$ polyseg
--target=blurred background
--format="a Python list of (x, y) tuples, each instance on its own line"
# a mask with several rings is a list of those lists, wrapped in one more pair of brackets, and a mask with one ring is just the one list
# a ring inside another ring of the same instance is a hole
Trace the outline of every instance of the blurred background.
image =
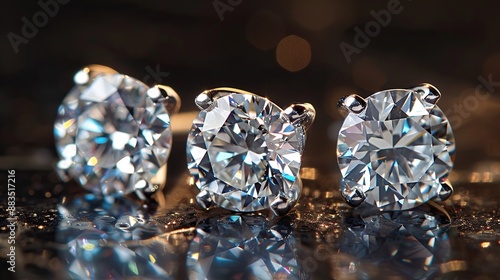
[(457, 144), (456, 171), (451, 179), (482, 182), (493, 181), (500, 173), (497, 120), (500, 116), (498, 91), (500, 87), (500, 20), (497, 1), (479, 1), (473, 2), (392, 0), (376, 1), (297, 0), (289, 1), (227, 0), (193, 1), (95, 1), (46, 0), (42, 1), (7, 1), (1, 10), (0, 71), (0, 169), (35, 170), (49, 170), (56, 159), (52, 128), (57, 108), (73, 84), (72, 77), (77, 70), (89, 64), (103, 64), (150, 84), (159, 83), (169, 85), (179, 93), (183, 101), (181, 112), (172, 121), (176, 134), (169, 169), (170, 176), (185, 173), (185, 139), (196, 110), (193, 100), (197, 94), (206, 89), (223, 86), (235, 87), (266, 96), (283, 108), (296, 101), (313, 103), (317, 110), (317, 119), (309, 131), (303, 166), (316, 168), (324, 173), (338, 174), (335, 154), (336, 138), (342, 119), (335, 107), (339, 97), (353, 92), (365, 96), (382, 89), (410, 87), (423, 82), (434, 84), (444, 94), (439, 104), (454, 126)]

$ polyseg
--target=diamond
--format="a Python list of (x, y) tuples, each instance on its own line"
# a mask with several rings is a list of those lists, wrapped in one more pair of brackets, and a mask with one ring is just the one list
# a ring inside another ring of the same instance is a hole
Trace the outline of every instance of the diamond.
[(121, 195), (136, 192), (140, 197), (159, 188), (165, 180), (166, 172), (166, 161), (170, 151), (172, 138), (169, 115), (163, 103), (158, 101), (157, 91), (151, 89), (138, 80), (119, 74), (101, 74), (88, 83), (81, 85), (77, 84), (66, 97), (59, 108), (54, 128), (56, 147), (61, 159), (57, 166), (62, 176), (74, 178), (87, 190), (104, 195)]
[(417, 91), (397, 89), (379, 92), (372, 95), (366, 99), (366, 107), (359, 113), (350, 112), (347, 116), (339, 133), (337, 151), (339, 167), (342, 173), (341, 192), (346, 199), (356, 195), (364, 197), (367, 204), (386, 210), (404, 210), (413, 208), (429, 200), (437, 197), (445, 188), (441, 185), (446, 182), (448, 175), (452, 168), (455, 150), (455, 143), (452, 129), (444, 113), (435, 105), (426, 101)]
[(210, 107), (201, 111), (193, 122), (192, 128), (187, 141), (187, 148), (188, 168), (197, 187), (206, 195), (208, 200), (228, 210), (243, 212), (255, 211), (269, 208), (274, 204), (280, 201), (297, 201), (301, 185), (298, 175), (301, 163), (301, 156), (305, 140), (303, 127), (294, 125), (284, 111), (267, 99), (250, 93), (231, 93), (216, 99)]
[(296, 254), (296, 240), (291, 234), (293, 228), (289, 225), (280, 225), (275, 225), (269, 229), (265, 219), (261, 216), (224, 216), (219, 218), (208, 219), (199, 224), (196, 229), (196, 234), (188, 249), (186, 264), (187, 266), (189, 279), (300, 279), (301, 272)]

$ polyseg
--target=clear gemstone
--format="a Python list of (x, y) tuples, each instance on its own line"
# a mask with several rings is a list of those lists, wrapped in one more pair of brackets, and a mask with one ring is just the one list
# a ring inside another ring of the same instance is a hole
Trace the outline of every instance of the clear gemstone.
[(136, 191), (139, 195), (156, 190), (165, 181), (166, 171), (166, 161), (170, 150), (172, 138), (169, 115), (163, 104), (148, 96), (148, 87), (139, 81), (127, 76), (117, 74), (111, 75), (97, 76), (93, 81), (85, 85), (78, 85), (73, 88), (64, 100), (58, 111), (54, 129), (57, 150), (61, 158), (58, 167), (61, 173), (78, 180), (81, 185), (92, 192), (107, 195), (121, 195)]
[(438, 195), (453, 166), (455, 147), (454, 136), (450, 125), (444, 113), (436, 106), (423, 101), (420, 95), (412, 91), (406, 90), (389, 90), (376, 93), (366, 99), (367, 107), (359, 114), (351, 113), (347, 116), (339, 133), (337, 150), (339, 166), (342, 174), (341, 187), (342, 194), (346, 197), (352, 196), (357, 192), (364, 193), (366, 197), (365, 202), (377, 207), (387, 210), (401, 210), (410, 209), (431, 199)]
[(187, 266), (189, 279), (300, 279), (300, 271), (296, 251), (296, 240), (291, 234), (292, 226), (277, 226), (269, 228), (264, 217), (230, 216), (208, 219), (197, 226), (196, 234), (188, 249), (186, 264)]
[(300, 168), (302, 148), (305, 140), (302, 128), (294, 126), (281, 109), (266, 99), (255, 95), (249, 94), (232, 93), (228, 95), (218, 98), (208, 110), (202, 110), (194, 121), (192, 129), (188, 137), (187, 146), (188, 168), (198, 188), (203, 191), (207, 191), (211, 200), (221, 207), (231, 210), (245, 212), (269, 208), (273, 202), (281, 198), (294, 201), (298, 198), (300, 187), (300, 181), (297, 177)]

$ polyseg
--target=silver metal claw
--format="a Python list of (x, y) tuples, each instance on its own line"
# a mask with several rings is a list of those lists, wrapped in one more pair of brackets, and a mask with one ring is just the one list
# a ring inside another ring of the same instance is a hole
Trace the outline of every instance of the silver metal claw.
[(306, 131), (310, 127), (314, 120), (316, 115), (315, 108), (311, 104), (307, 103), (301, 104), (293, 104), (286, 108), (284, 112), (288, 117), (291, 122), (296, 126), (302, 126)]
[(342, 195), (344, 198), (347, 204), (353, 207), (356, 207), (360, 205), (366, 198), (365, 194), (361, 191), (356, 189), (352, 194), (342, 193)]
[(111, 68), (106, 66), (96, 64), (92, 64), (85, 67), (80, 70), (75, 74), (73, 79), (74, 79), (75, 84), (80, 85), (85, 85), (89, 83), (95, 78), (100, 75), (107, 74), (118, 74), (118, 72)]
[(289, 200), (283, 197), (280, 197), (274, 201), (273, 202), (270, 206), (270, 208), (273, 214), (277, 216), (283, 216), (289, 212), (293, 207), (295, 205), (296, 201)]
[(449, 180), (446, 180), (445, 182), (441, 184), (442, 186), (437, 198), (440, 201), (444, 201), (451, 197), (453, 193), (454, 189)]
[(204, 190), (201, 190), (196, 196), (196, 200), (199, 205), (204, 209), (207, 209), (215, 205), (208, 191)]
[(155, 102), (162, 102), (170, 115), (172, 115), (178, 112), (180, 108), (181, 104), (181, 100), (178, 94), (171, 87), (163, 85), (156, 85), (149, 89), (147, 93), (150, 98)]
[(350, 113), (358, 114), (362, 112), (366, 107), (366, 103), (365, 99), (360, 96), (356, 94), (351, 94), (340, 99), (337, 105), (337, 107), (341, 115), (346, 116)]
[(198, 95), (195, 99), (195, 103), (200, 110), (206, 110), (212, 105), (214, 101), (220, 97), (228, 95), (232, 93), (246, 94), (250, 94), (252, 95), (254, 94), (243, 90), (227, 87), (220, 87), (222, 88), (218, 88), (207, 90), (206, 90)]
[(410, 88), (410, 90), (412, 90), (419, 94), (423, 98), (421, 99), (427, 102), (427, 103), (435, 105), (439, 100), (441, 98), (441, 94), (438, 89), (434, 86), (428, 83), (424, 83), (417, 86)]

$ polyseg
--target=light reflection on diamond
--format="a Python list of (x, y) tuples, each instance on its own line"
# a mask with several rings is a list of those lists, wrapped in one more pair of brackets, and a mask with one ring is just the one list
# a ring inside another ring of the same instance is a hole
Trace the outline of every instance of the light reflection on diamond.
[[(351, 219), (347, 223), (347, 228), (340, 240), (340, 253), (343, 258), (350, 259), (349, 269), (344, 269), (344, 274), (361, 277), (365, 271), (373, 277), (389, 277), (389, 275), (412, 279), (427, 279), (436, 276), (439, 271), (439, 265), (449, 260), (451, 249), (450, 241), (447, 232), (448, 226), (450, 222), (449, 217), (445, 212), (430, 210), (426, 205), (409, 211), (385, 213), (380, 215), (364, 217), (363, 221), (355, 222)], [(349, 273), (351, 267), (357, 268)]]
[(68, 245), (66, 250), (60, 249), (60, 258), (66, 262), (69, 279), (139, 279), (175, 279), (178, 271), (179, 251), (183, 249), (176, 246), (172, 242), (176, 237), (172, 235), (164, 236), (159, 226), (152, 222), (147, 222), (147, 213), (140, 213), (141, 206), (125, 199), (115, 199), (111, 198), (99, 199), (92, 195), (87, 195), (57, 206), (62, 218), (56, 233), (56, 242)]
[[(63, 178), (74, 178), (85, 188), (95, 193), (107, 195), (120, 195), (135, 192), (141, 197), (146, 193), (152, 192), (164, 183), (166, 160), (170, 151), (172, 137), (168, 112), (162, 103), (153, 101), (147, 94), (148, 87), (136, 79), (117, 74), (112, 75), (106, 74), (97, 77), (87, 85), (78, 85), (74, 87), (62, 102), (54, 125), (54, 131), (57, 150), (62, 160), (58, 166), (60, 172)], [(148, 182), (145, 184), (137, 184), (138, 181)]]
[(189, 247), (186, 263), (188, 271), (189, 279), (300, 279), (300, 273), (299, 262), (296, 255), (296, 240), (291, 234), (293, 229), (288, 221), (281, 222), (271, 227), (264, 217), (258, 216), (243, 216), (235, 215), (211, 218), (203, 221), (196, 227), (196, 235)]
[(280, 108), (264, 98), (250, 94), (231, 93), (216, 100), (214, 105), (207, 110), (202, 110), (194, 121), (187, 143), (188, 168), (197, 187), (202, 191), (207, 191), (214, 202), (221, 207), (234, 211), (243, 212), (250, 212), (269, 208), (272, 203), (281, 197), (286, 200), (297, 201), (300, 189), (300, 182), (297, 178), (301, 163), (301, 155), (304, 144), (304, 133), (302, 129), (293, 125)]
[(339, 167), (343, 177), (341, 181), (341, 190), (343, 195), (348, 198), (359, 192), (364, 193), (366, 197), (365, 202), (385, 210), (401, 210), (410, 209), (436, 197), (442, 189), (441, 183), (445, 182), (453, 166), (455, 147), (454, 135), (445, 115), (438, 107), (421, 100), (420, 94), (407, 90), (389, 90), (376, 93), (367, 98), (367, 107), (358, 115), (351, 113), (347, 116), (339, 133), (337, 150)]

